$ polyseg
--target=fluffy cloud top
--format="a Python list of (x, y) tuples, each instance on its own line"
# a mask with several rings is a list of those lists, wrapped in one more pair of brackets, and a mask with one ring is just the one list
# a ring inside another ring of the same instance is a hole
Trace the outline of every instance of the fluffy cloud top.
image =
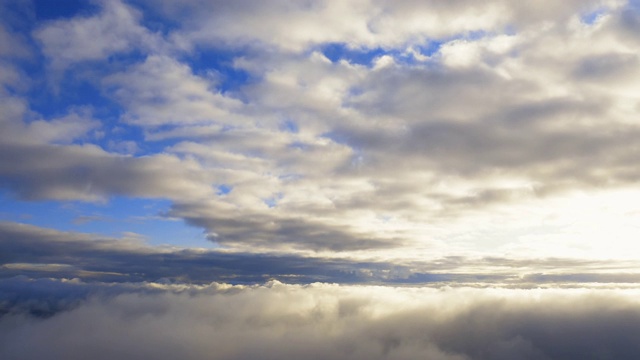
[(273, 359), (410, 359), (423, 358), (448, 360), (515, 359), (542, 360), (572, 358), (597, 359), (634, 359), (640, 351), (635, 335), (639, 330), (640, 310), (636, 291), (574, 290), (516, 290), (453, 288), (445, 289), (413, 288), (353, 287), (317, 283), (305, 286), (286, 285), (276, 282), (261, 286), (244, 287), (216, 284), (200, 287), (184, 287), (156, 284), (150, 284), (133, 289), (126, 286), (97, 288), (76, 282), (32, 282), (14, 280), (0, 282), (5, 294), (10, 294), (20, 285), (25, 298), (46, 288), (64, 288), (53, 308), (33, 300), (31, 309), (42, 309), (27, 315), (23, 312), (29, 308), (14, 308), (0, 318), (0, 356), (13, 359), (84, 358), (106, 359), (117, 358), (198, 359), (245, 359), (250, 358)]

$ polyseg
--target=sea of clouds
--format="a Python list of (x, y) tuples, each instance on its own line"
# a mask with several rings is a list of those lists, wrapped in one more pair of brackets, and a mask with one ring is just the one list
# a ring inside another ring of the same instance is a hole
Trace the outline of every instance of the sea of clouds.
[(215, 283), (201, 286), (164, 283), (115, 284), (18, 277), (1, 281), (0, 359), (260, 359), (493, 359), (635, 359), (640, 352), (640, 303), (637, 289), (596, 288), (564, 289), (518, 289), (463, 287), (404, 287), (340, 285), (321, 283), (305, 285), (289, 285), (274, 281), (259, 285), (244, 286)]

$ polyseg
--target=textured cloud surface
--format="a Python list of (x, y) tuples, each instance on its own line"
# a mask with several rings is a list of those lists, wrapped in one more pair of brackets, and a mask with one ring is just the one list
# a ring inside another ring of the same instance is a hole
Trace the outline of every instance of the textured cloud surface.
[[(54, 313), (38, 312), (26, 316), (25, 309), (15, 309), (0, 318), (0, 356), (12, 359), (111, 359), (115, 357), (122, 359), (154, 358), (159, 359), (300, 359), (456, 359), (635, 359), (640, 350), (636, 335), (640, 329), (640, 307), (637, 290), (620, 291), (590, 290), (518, 290), (451, 288), (447, 289), (370, 287), (355, 287), (319, 284), (300, 286), (271, 283), (264, 286), (234, 287), (217, 284), (200, 287), (191, 287), (147, 284), (134, 290), (123, 286), (92, 289), (81, 283), (37, 283), (22, 281), (23, 293), (28, 294), (46, 288), (62, 287)], [(10, 293), (20, 280), (0, 282), (4, 294)], [(88, 300), (73, 298), (85, 293), (94, 293)], [(46, 306), (34, 303), (33, 308)]]
[[(629, 204), (640, 197), (637, 187), (640, 131), (636, 121), (640, 88), (634, 80), (640, 73), (638, 25), (640, 17), (636, 3), (614, 0), (517, 3), (506, 1), (353, 1), (261, 2), (188, 1), (184, 2), (105, 0), (56, 13), (42, 3), (6, 2), (1, 35), (16, 53), (5, 50), (0, 66), (2, 98), (0, 183), (8, 194), (22, 200), (103, 201), (118, 197), (172, 200), (162, 215), (201, 229), (213, 244), (236, 251), (340, 253), (399, 258), (412, 257), (471, 256), (614, 258), (628, 257), (631, 238), (637, 237), (638, 210)], [(615, 231), (615, 248), (600, 235)], [(599, 234), (589, 228), (598, 222)]]

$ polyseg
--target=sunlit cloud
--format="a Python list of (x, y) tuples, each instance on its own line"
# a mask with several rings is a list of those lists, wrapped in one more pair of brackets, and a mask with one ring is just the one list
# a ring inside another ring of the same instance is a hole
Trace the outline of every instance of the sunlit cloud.
[[(9, 358), (20, 357), (27, 358), (88, 356), (105, 359), (117, 356), (123, 359), (133, 359), (142, 357), (202, 359), (213, 355), (220, 359), (266, 358), (270, 359), (323, 358), (356, 359), (412, 359), (426, 356), (430, 359), (512, 359), (601, 358), (632, 359), (640, 350), (634, 335), (639, 329), (638, 290), (519, 290), (462, 288), (450, 289), (371, 287), (356, 287), (320, 284), (300, 286), (272, 282), (264, 286), (230, 286), (215, 284), (200, 287), (160, 284), (125, 285), (100, 288), (78, 282), (63, 282), (14, 280), (1, 282), (3, 303), (12, 304), (11, 295), (19, 286), (24, 297), (32, 299), (30, 307), (8, 305), (0, 319), (0, 354)], [(56, 297), (47, 302), (39, 301), (37, 293), (46, 289)], [(39, 346), (28, 346), (35, 341)]]

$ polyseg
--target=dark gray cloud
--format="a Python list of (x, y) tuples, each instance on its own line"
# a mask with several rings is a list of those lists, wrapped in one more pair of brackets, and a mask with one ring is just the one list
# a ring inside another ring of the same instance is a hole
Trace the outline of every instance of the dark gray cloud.
[(54, 358), (77, 359), (135, 359), (152, 357), (156, 359), (246, 359), (250, 358), (273, 359), (412, 359), (421, 358), (449, 360), (520, 359), (548, 360), (557, 359), (636, 359), (640, 351), (636, 335), (640, 330), (640, 307), (637, 301), (637, 291), (583, 290), (522, 290), (451, 288), (436, 289), (422, 288), (354, 287), (323, 284), (299, 286), (270, 283), (265, 286), (231, 287), (217, 284), (201, 287), (139, 286), (135, 289), (124, 286), (98, 288), (79, 283), (73, 284), (48, 281), (32, 282), (15, 278), (11, 284), (0, 282), (3, 290), (23, 286), (21, 292), (35, 304), (44, 294), (57, 292), (58, 301), (51, 302), (63, 310), (44, 317), (39, 313), (24, 314), (18, 307), (0, 318), (0, 357), (25, 360)]
[(71, 199), (94, 200), (117, 194), (147, 197), (161, 197), (170, 198), (172, 193), (184, 196), (201, 196), (214, 193), (211, 187), (206, 180), (206, 176), (196, 164), (184, 164), (177, 157), (162, 155), (143, 158), (135, 158), (110, 154), (95, 146), (66, 146), (0, 143), (0, 150), (4, 155), (0, 161), (0, 184), (11, 189), (21, 197), (29, 200), (48, 199)]
[(257, 283), (272, 279), (278, 279), (289, 282), (306, 283), (317, 281), (344, 282), (365, 282), (382, 280), (381, 274), (397, 266), (387, 263), (361, 262), (344, 259), (326, 259), (315, 257), (242, 253), (228, 253), (223, 251), (156, 248), (144, 244), (135, 239), (106, 239), (86, 234), (61, 232), (12, 223), (0, 223), (0, 276), (5, 278), (20, 275), (28, 275), (32, 277), (79, 278), (91, 281), (126, 282), (166, 280), (193, 283), (209, 283), (213, 281), (222, 281), (236, 283)]
[(581, 60), (575, 71), (575, 76), (588, 80), (612, 79), (623, 77), (631, 71), (636, 70), (638, 63), (638, 58), (636, 54), (618, 53), (612, 53), (608, 54), (591, 56), (585, 59)]
[[(469, 177), (497, 171), (508, 171), (515, 175), (529, 176), (533, 183), (545, 184), (560, 181), (599, 183), (617, 179), (631, 181), (632, 166), (630, 160), (638, 156), (637, 148), (631, 146), (640, 136), (637, 126), (599, 122), (582, 125), (565, 126), (567, 119), (580, 118), (586, 120), (606, 116), (606, 100), (591, 99), (582, 101), (568, 97), (550, 98), (534, 102), (518, 100), (514, 95), (521, 86), (488, 73), (474, 74), (416, 68), (409, 71), (394, 68), (374, 75), (366, 87), (370, 91), (354, 99), (352, 105), (372, 115), (400, 116), (404, 125), (403, 131), (385, 132), (371, 126), (351, 127), (347, 124), (335, 132), (361, 150), (366, 160), (363, 167), (370, 166), (372, 170), (383, 168), (391, 174), (397, 174), (393, 169), (408, 171), (416, 168)], [(608, 177), (601, 179), (594, 178), (594, 173), (601, 173)], [(388, 94), (385, 87), (394, 87), (394, 93)], [(453, 105), (464, 98), (463, 104)]]
[(146, 244), (135, 238), (106, 238), (84, 233), (63, 232), (15, 223), (0, 223), (0, 277), (5, 279), (17, 276), (32, 278), (82, 279), (87, 282), (128, 283), (141, 282), (164, 282), (194, 284), (207, 284), (215, 281), (239, 284), (255, 284), (274, 279), (289, 283), (333, 282), (337, 283), (420, 284), (446, 283), (457, 284), (497, 284), (504, 286), (529, 288), (544, 285), (568, 286), (583, 283), (634, 284), (640, 282), (640, 276), (633, 270), (638, 267), (634, 261), (609, 263), (605, 261), (547, 258), (514, 259), (493, 257), (475, 258), (452, 256), (422, 261), (402, 261), (366, 260), (350, 258), (329, 258), (317, 256), (246, 252), (242, 253), (221, 251), (155, 247)]
[(171, 210), (170, 215), (185, 219), (190, 224), (210, 230), (213, 235), (209, 235), (210, 240), (222, 245), (235, 246), (249, 245), (265, 249), (269, 248), (276, 249), (284, 247), (292, 247), (296, 249), (309, 249), (317, 251), (327, 250), (332, 251), (361, 250), (399, 247), (403, 245), (402, 239), (385, 239), (368, 238), (368, 234), (356, 234), (346, 226), (329, 226), (315, 222), (311, 219), (297, 218), (281, 218), (259, 214), (253, 214), (245, 213), (241, 218), (233, 213), (229, 215), (221, 212), (212, 211), (188, 204), (184, 206), (177, 204)]

